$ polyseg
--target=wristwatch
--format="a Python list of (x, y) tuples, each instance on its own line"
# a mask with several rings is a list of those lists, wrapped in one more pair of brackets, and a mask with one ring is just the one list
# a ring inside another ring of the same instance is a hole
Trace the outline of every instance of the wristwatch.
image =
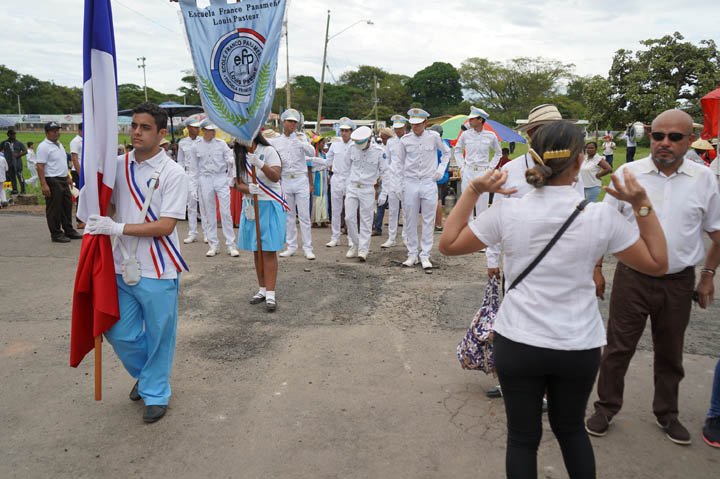
[(647, 217), (650, 213), (652, 210), (652, 206), (641, 206), (639, 209), (634, 211), (635, 215), (639, 217)]

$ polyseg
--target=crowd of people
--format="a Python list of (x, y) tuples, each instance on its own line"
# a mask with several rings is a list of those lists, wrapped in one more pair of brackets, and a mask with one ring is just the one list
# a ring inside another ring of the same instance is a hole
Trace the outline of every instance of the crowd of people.
[[(228, 255), (238, 257), (241, 250), (253, 253), (259, 290), (248, 299), (273, 313), (277, 308), (278, 260), (296, 255), (300, 240), (305, 259), (315, 260), (311, 226), (330, 223), (329, 248), (340, 246), (347, 230), (347, 258), (368, 261), (373, 233), (381, 232), (384, 210), (389, 208), (388, 235), (381, 248), (395, 247), (402, 211), (402, 239), (408, 256), (401, 265), (431, 272), (434, 231), (441, 230), (439, 250), (444, 255), (461, 255), (486, 250), (488, 275), (505, 279), (504, 297), (493, 326), (499, 393), (505, 402), (508, 432), (507, 467), (508, 477), (535, 477), (544, 401), (570, 477), (596, 477), (593, 451), (588, 435), (604, 437), (623, 404), (624, 378), (649, 316), (654, 350), (654, 416), (665, 435), (676, 444), (691, 444), (691, 435), (679, 419), (678, 390), (683, 376), (683, 340), (693, 300), (706, 309), (714, 297), (713, 279), (720, 260), (720, 194), (707, 141), (694, 139), (691, 116), (677, 109), (661, 113), (650, 124), (650, 156), (619, 166), (601, 203), (602, 177), (613, 173), (614, 137), (586, 144), (583, 132), (549, 103), (537, 106), (520, 129), (530, 140), (528, 152), (511, 159), (494, 134), (484, 129), (489, 113), (472, 106), (466, 127), (452, 149), (436, 129), (428, 126), (429, 113), (417, 107), (391, 118), (392, 127), (375, 132), (344, 117), (338, 121), (336, 141), (301, 131), (302, 114), (291, 108), (281, 114), (281, 133), (261, 132), (251, 141), (227, 143), (215, 137), (217, 128), (208, 120), (186, 124), (188, 134), (174, 149), (167, 142), (167, 113), (148, 102), (133, 110), (130, 146), (118, 157), (113, 216), (77, 218), (87, 234), (116, 236), (115, 260), (121, 320), (105, 335), (136, 382), (129, 398), (145, 401), (144, 420), (152, 423), (164, 417), (171, 394), (169, 379), (173, 361), (177, 320), (178, 277), (188, 267), (181, 255), (176, 223), (188, 217), (186, 246), (199, 241), (198, 215), (209, 258), (219, 253), (218, 215)], [(14, 188), (26, 187), (15, 160), (27, 153), (38, 173), (32, 177), (42, 188), (51, 240), (62, 243), (83, 237), (72, 224), (72, 174), (56, 123), (49, 122), (37, 151), (18, 143), (13, 131), (2, 145), (0, 172), (8, 171)], [(461, 171), (462, 195), (443, 225), (439, 209), (452, 155)], [(712, 447), (720, 447), (720, 360), (702, 438)], [(604, 297), (603, 257), (609, 253), (618, 258), (610, 299), (606, 332), (596, 299)], [(231, 194), (243, 195), (237, 239), (230, 210)], [(71, 164), (81, 171), (82, 133), (71, 142)], [(586, 420), (586, 407), (597, 378), (598, 401)], [(710, 250), (705, 255), (704, 234), (709, 236)], [(695, 267), (702, 263), (697, 284)]]

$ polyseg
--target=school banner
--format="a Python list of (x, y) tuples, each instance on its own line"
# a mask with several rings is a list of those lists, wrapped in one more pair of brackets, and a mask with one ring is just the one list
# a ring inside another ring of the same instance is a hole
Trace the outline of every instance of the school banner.
[(224, 0), (212, 0), (207, 8), (198, 8), (196, 0), (180, 0), (180, 5), (204, 108), (211, 121), (221, 129), (243, 141), (250, 141), (255, 137), (270, 112), (274, 93), (278, 52), (287, 0), (246, 0), (241, 3), (228, 3)]

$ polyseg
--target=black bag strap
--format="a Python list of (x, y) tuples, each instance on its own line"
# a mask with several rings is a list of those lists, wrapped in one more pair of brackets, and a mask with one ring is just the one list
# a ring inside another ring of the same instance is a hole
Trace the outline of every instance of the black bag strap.
[(576, 218), (584, 209), (589, 202), (586, 198), (578, 204), (573, 212), (546, 246), (530, 264), (513, 282), (508, 289), (506, 293), (513, 289), (533, 270), (552, 248)]

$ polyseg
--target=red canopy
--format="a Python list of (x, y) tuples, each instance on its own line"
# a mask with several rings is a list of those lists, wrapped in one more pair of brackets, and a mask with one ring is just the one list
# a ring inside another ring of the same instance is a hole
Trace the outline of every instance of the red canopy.
[(710, 139), (718, 136), (720, 125), (720, 88), (717, 88), (701, 98), (701, 104), (704, 115), (704, 128), (701, 137), (704, 139)]

